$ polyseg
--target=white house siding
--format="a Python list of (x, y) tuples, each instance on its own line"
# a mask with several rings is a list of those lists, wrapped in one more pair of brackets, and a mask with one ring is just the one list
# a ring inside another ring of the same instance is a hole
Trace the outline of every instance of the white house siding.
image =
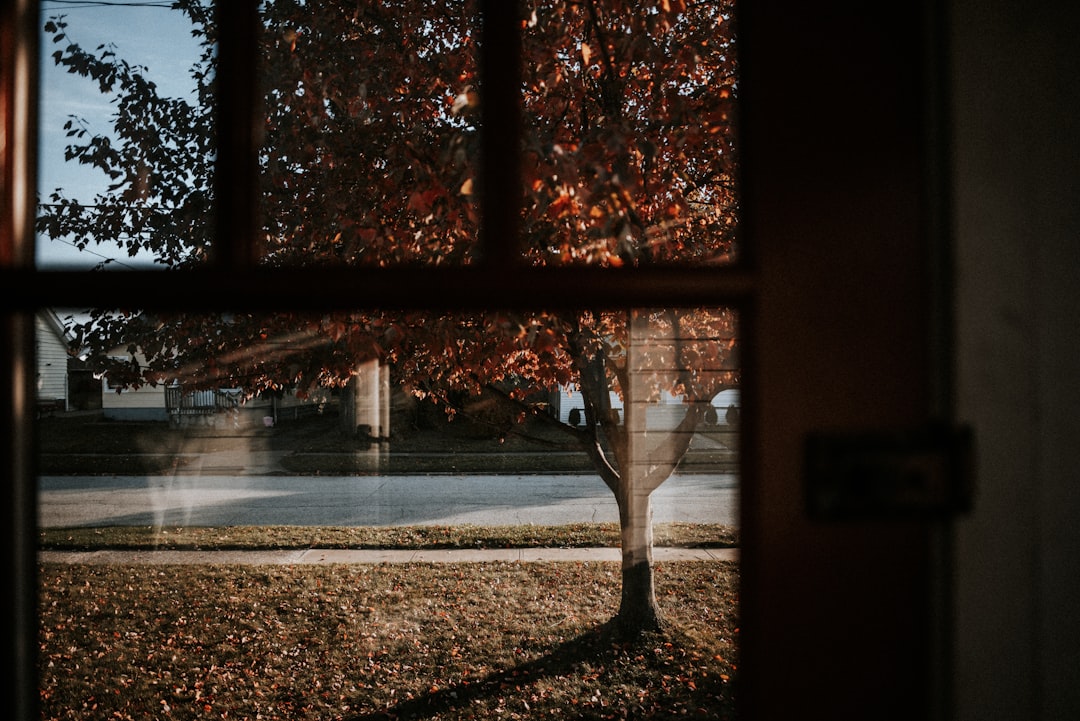
[[(106, 374), (102, 379), (102, 416), (111, 420), (140, 421), (168, 421), (168, 416), (165, 403), (165, 392), (163, 384), (155, 387), (145, 385), (138, 388), (117, 389), (109, 386), (108, 377)], [(131, 357), (125, 353), (115, 353), (111, 357), (118, 360), (127, 360)], [(145, 362), (144, 358), (138, 357), (140, 364)]]
[[(583, 423), (584, 421), (584, 404), (581, 392), (575, 387), (565, 386), (560, 388), (557, 394), (558, 399), (556, 404), (558, 419), (564, 423), (569, 423), (569, 416), (572, 409), (579, 409)], [(612, 408), (619, 410), (621, 419), (623, 406), (622, 400), (613, 392), (609, 394)]]
[(62, 324), (51, 311), (43, 311), (36, 314), (37, 378), (37, 391), (39, 401), (67, 400), (67, 366), (68, 360), (67, 345)]
[[(671, 430), (682, 420), (687, 410), (680, 397), (666, 394), (663, 398), (647, 408), (647, 427), (656, 430)], [(583, 414), (584, 404), (580, 391), (575, 387), (564, 387), (559, 390), (557, 403), (558, 417), (561, 422), (568, 423), (571, 409), (578, 408)], [(721, 391), (713, 400), (712, 404), (717, 410), (719, 422), (723, 423), (728, 406), (740, 407), (738, 388)], [(616, 393), (610, 393), (612, 409), (618, 409), (621, 420), (623, 416), (623, 403)]]
[(718, 422), (723, 423), (725, 419), (725, 413), (729, 407), (734, 407), (737, 411), (741, 410), (741, 401), (738, 389), (730, 389), (721, 392), (714, 398), (712, 404), (718, 411)]
[(107, 380), (103, 378), (102, 413), (105, 418), (116, 420), (168, 421), (164, 392), (164, 387), (160, 385), (156, 387), (144, 386), (137, 389), (129, 389), (119, 390), (108, 387)]

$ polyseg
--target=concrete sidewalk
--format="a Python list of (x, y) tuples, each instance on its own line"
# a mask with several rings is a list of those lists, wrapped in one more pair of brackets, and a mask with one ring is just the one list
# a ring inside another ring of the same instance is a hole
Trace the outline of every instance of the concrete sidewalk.
[[(541, 562), (620, 562), (621, 553), (619, 548), (524, 548), (514, 549), (341, 550), (337, 549), (303, 549), (279, 551), (199, 551), (177, 550), (147, 551), (105, 550), (95, 551), (42, 551), (38, 553), (38, 562), (93, 565), (124, 564), (157, 565), (197, 564), (206, 565), (303, 565), (336, 564)], [(660, 547), (653, 550), (653, 562), (692, 561), (738, 561), (738, 549), (717, 548), (713, 549)]]

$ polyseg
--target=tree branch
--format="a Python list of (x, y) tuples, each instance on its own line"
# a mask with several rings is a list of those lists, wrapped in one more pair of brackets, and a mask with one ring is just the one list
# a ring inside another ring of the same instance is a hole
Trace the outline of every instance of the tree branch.
[(618, 109), (613, 101), (614, 92), (614, 86), (617, 82), (618, 75), (615, 71), (613, 58), (609, 54), (607, 40), (599, 22), (594, 0), (588, 0), (587, 5), (590, 24), (594, 36), (599, 47), (599, 51), (606, 76), (609, 82), (609, 92), (605, 93), (601, 88), (601, 99), (605, 112), (614, 115), (622, 115), (611, 111)]

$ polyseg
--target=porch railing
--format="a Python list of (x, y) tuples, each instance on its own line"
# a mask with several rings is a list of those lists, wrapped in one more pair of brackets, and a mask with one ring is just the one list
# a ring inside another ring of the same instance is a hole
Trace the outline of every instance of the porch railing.
[(240, 400), (239, 393), (221, 389), (199, 390), (190, 390), (180, 386), (167, 386), (165, 390), (166, 409), (170, 416), (210, 415), (220, 412), (238, 408)]

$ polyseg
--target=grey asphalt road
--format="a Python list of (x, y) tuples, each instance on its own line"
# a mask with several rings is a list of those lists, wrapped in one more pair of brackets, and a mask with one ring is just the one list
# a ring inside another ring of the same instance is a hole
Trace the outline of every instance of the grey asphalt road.
[[(602, 481), (595, 475), (467, 475), (367, 476), (336, 477), (296, 476), (179, 475), (144, 477), (120, 476), (73, 477), (47, 476), (39, 479), (39, 526), (48, 527), (124, 525), (197, 526), (282, 525), (321, 526), (474, 525), (482, 526), (527, 524), (550, 525), (583, 522), (615, 522), (618, 518), (614, 498)], [(738, 523), (738, 486), (733, 474), (689, 474), (673, 476), (654, 493), (654, 522)]]

